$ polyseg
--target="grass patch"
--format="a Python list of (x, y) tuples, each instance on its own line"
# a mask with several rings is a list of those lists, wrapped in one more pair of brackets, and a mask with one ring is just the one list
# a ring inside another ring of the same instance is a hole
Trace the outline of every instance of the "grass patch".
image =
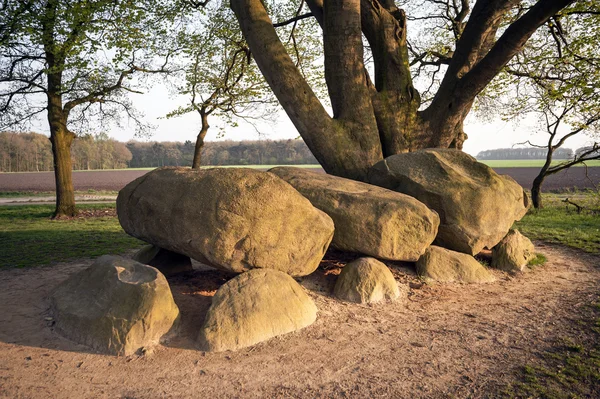
[(600, 334), (596, 326), (600, 325), (600, 306), (590, 306), (591, 315), (579, 324), (582, 330), (583, 335), (588, 337), (580, 342), (575, 342), (569, 339), (565, 339), (543, 355), (539, 364), (523, 366), (519, 372), (518, 379), (505, 393), (507, 397), (518, 398), (544, 398), (548, 399), (579, 398), (600, 398)]
[[(0, 198), (14, 198), (35, 197), (55, 197), (56, 193), (55, 191), (0, 191)], [(99, 190), (90, 189), (86, 190), (81, 190), (75, 191), (75, 195), (78, 196), (92, 195), (95, 196), (114, 196), (118, 195), (118, 191), (110, 190)]]
[(546, 256), (540, 253), (536, 253), (534, 258), (532, 259), (528, 262), (528, 266), (532, 268), (543, 265), (544, 264), (548, 261), (547, 260)]
[[(545, 207), (541, 209), (531, 209), (521, 221), (515, 223), (515, 227), (519, 229), (524, 235), (530, 238), (565, 245), (592, 253), (600, 253), (600, 215), (599, 194), (593, 193), (560, 194), (544, 194), (543, 198)], [(585, 208), (581, 213), (577, 213), (574, 207), (566, 205), (562, 200), (567, 197)]]
[[(131, 249), (140, 247), (144, 243), (126, 234), (122, 229), (116, 216), (105, 216), (64, 220), (50, 220), (54, 205), (33, 205), (31, 206), (6, 206), (0, 207), (0, 246), (2, 253), (0, 260), (0, 268), (13, 267), (27, 267), (51, 264), (81, 258), (93, 258), (106, 254), (119, 254)], [(104, 210), (109, 213), (114, 213), (115, 204), (90, 204), (78, 206), (80, 210)]]

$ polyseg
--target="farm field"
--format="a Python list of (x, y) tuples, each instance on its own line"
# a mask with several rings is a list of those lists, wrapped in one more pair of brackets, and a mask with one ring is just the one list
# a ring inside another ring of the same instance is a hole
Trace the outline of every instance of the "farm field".
[[(133, 180), (147, 173), (150, 169), (123, 169), (121, 170), (76, 171), (73, 175), (75, 190), (82, 192), (90, 190), (116, 192)], [(30, 172), (26, 173), (0, 173), (0, 197), (9, 195), (16, 192), (44, 192), (51, 193), (55, 189), (55, 185), (53, 172)], [(543, 185), (543, 191), (553, 191), (595, 188), (600, 182), (600, 166), (585, 168), (581, 167), (568, 169), (548, 177)], [(494, 167), (497, 173), (510, 175), (522, 186), (526, 189), (530, 188), (533, 180), (538, 173), (538, 169), (534, 167)], [(262, 170), (268, 170), (276, 165), (255, 165), (250, 167)], [(318, 165), (302, 165), (301, 167), (322, 171)]]
[[(528, 159), (524, 160), (479, 160), (479, 162), (483, 163), (493, 168), (518, 168), (525, 167), (536, 168), (540, 168), (544, 165), (544, 160), (534, 159)], [(600, 160), (595, 160), (586, 162), (587, 167), (600, 167)], [(557, 161), (553, 161), (552, 165), (560, 164), (563, 161), (559, 160)], [(577, 165), (573, 167), (586, 167), (583, 165)]]

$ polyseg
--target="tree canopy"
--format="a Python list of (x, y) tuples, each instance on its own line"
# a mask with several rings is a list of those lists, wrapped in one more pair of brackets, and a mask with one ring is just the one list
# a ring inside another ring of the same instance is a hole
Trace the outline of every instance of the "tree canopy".
[[(461, 147), (466, 137), (462, 126), (477, 97), (524, 47), (532, 35), (573, 2), (568, 0), (517, 1), (513, 0), (443, 1), (406, 2), (404, 11), (395, 1), (381, 0), (307, 0), (306, 5), (323, 30), (325, 76), (333, 111), (331, 117), (287, 54), (276, 33), (269, 15), (269, 4), (258, 0), (233, 0), (231, 4), (246, 39), (260, 69), (292, 121), (319, 161), (329, 173), (359, 179), (363, 179), (369, 167), (386, 156), (427, 147)], [(420, 19), (434, 22), (422, 39), (448, 39), (446, 46), (410, 44), (408, 35), (411, 7), (420, 9)], [(419, 63), (425, 67), (441, 67), (432, 93), (422, 97), (412, 80), (419, 69)], [(371, 74), (366, 67), (365, 49), (372, 57), (374, 68)]]
[(168, 59), (169, 50), (163, 51), (158, 42), (166, 34), (168, 15), (161, 1), (151, 0), (25, 0), (21, 1), (3, 1), (0, 10), (0, 127), (22, 126), (37, 116), (47, 115), (53, 151), (57, 193), (56, 216), (76, 214), (72, 184), (70, 148), (78, 130), (85, 126), (116, 121), (121, 109), (135, 121), (139, 121), (125, 92), (136, 92), (133, 74), (162, 70), (164, 65), (155, 63), (160, 59)]

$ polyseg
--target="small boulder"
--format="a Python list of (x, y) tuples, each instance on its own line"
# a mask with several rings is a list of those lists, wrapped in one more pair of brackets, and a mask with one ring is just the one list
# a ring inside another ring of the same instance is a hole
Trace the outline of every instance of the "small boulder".
[(353, 261), (344, 266), (336, 282), (334, 293), (336, 297), (347, 301), (359, 303), (368, 303), (377, 302), (386, 299), (392, 300), (397, 299), (400, 295), (400, 291), (396, 282), (391, 272), (385, 264), (373, 258), (364, 257)]
[(200, 350), (215, 352), (235, 350), (256, 344), (276, 336), (292, 332), (310, 325), (316, 320), (317, 307), (300, 286), (291, 276), (278, 271), (266, 269), (253, 269), (230, 280), (218, 289), (213, 298), (204, 323), (198, 337)]
[(440, 217), (440, 224), (434, 244), (457, 251), (473, 255), (477, 254), (485, 247), (491, 249), (503, 238), (516, 220), (520, 220), (528, 210), (528, 199), (521, 186), (508, 176), (498, 175), (494, 170), (462, 151), (453, 149), (426, 149), (413, 152), (394, 155), (379, 162), (370, 169), (368, 176), (369, 183), (377, 185), (412, 196), (436, 211)]
[(436, 237), (439, 220), (439, 216), (422, 203), (409, 196), (369, 184), (321, 173), (317, 173), (298, 168), (288, 167), (279, 167), (269, 170), (293, 186), (317, 208), (328, 214), (334, 220), (335, 230), (332, 245), (340, 250), (361, 253), (383, 259), (409, 261), (416, 261)]
[(504, 239), (492, 249), (492, 259), (491, 266), (498, 269), (506, 271), (522, 271), (531, 259), (535, 258), (534, 245), (528, 238), (524, 236), (517, 230), (511, 229)]
[(130, 183), (120, 191), (117, 201), (117, 211), (120, 223), (128, 234), (167, 250), (186, 255), (203, 263), (232, 272), (240, 273), (255, 268), (268, 268), (282, 271), (294, 276), (308, 275), (316, 269), (333, 237), (334, 225), (330, 217), (316, 208), (290, 185), (273, 174), (245, 168), (221, 168), (194, 170), (186, 168), (167, 167), (156, 169)]
[(128, 259), (114, 256), (101, 256), (89, 268), (74, 274), (56, 288), (50, 299), (57, 330), (69, 339), (91, 347), (100, 352), (116, 355), (131, 355), (141, 348), (153, 346), (172, 328), (179, 316), (179, 310), (175, 303), (166, 279), (157, 269)]
[(494, 275), (489, 271), (473, 257), (467, 254), (457, 252), (432, 245), (416, 263), (416, 270), (418, 275), (427, 281), (431, 281), (449, 283), (455, 282), (472, 283), (484, 283), (496, 281)]
[(167, 277), (177, 274), (186, 272), (193, 271), (191, 259), (187, 256), (163, 249), (153, 245), (146, 245), (133, 255), (133, 260), (156, 268)]

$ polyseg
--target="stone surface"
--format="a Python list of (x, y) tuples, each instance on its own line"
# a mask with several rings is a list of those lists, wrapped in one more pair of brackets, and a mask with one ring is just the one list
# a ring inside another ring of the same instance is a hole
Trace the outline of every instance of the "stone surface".
[(416, 263), (416, 271), (419, 276), (427, 281), (442, 282), (484, 283), (496, 281), (494, 275), (475, 259), (470, 255), (453, 251), (443, 248), (432, 245)]
[(334, 220), (335, 230), (332, 245), (341, 250), (361, 253), (383, 259), (409, 261), (416, 261), (435, 238), (439, 221), (438, 215), (416, 199), (390, 190), (368, 184), (321, 173), (312, 172), (304, 169), (289, 167), (277, 167), (269, 171), (284, 179), (311, 201), (314, 206), (328, 214)]
[(235, 350), (256, 344), (276, 336), (296, 331), (313, 323), (316, 319), (317, 308), (301, 286), (291, 276), (278, 271), (267, 269), (253, 269), (230, 280), (218, 289), (213, 299), (198, 337), (200, 350), (219, 352), (229, 350)]
[(294, 276), (311, 274), (317, 267), (333, 237), (334, 225), (330, 217), (312, 206), (310, 202), (284, 181), (272, 174), (244, 168), (222, 168), (195, 170), (184, 168), (159, 168), (132, 182), (120, 191), (117, 201), (117, 213), (123, 229), (131, 235), (165, 249), (188, 256), (203, 263), (232, 272), (242, 272), (255, 268), (268, 268), (282, 271)]
[(96, 260), (92, 266), (71, 276), (58, 287), (51, 296), (51, 307), (58, 331), (71, 340), (91, 347), (100, 352), (117, 355), (130, 355), (143, 347), (147, 348), (157, 343), (163, 335), (170, 331), (179, 316), (179, 310), (174, 301), (168, 284), (164, 276), (155, 268), (124, 258), (112, 256), (102, 256)]
[(528, 199), (522, 188), (511, 177), (498, 175), (493, 170), (462, 151), (451, 149), (428, 149), (391, 156), (373, 166), (369, 172), (368, 180), (371, 183), (412, 196), (438, 212), (441, 220), (435, 244), (457, 251), (473, 255), (478, 253), (485, 247), (491, 249), (504, 237), (515, 221), (521, 219), (528, 209)]
[(492, 249), (492, 259), (491, 266), (506, 271), (522, 271), (531, 259), (535, 257), (535, 251), (533, 243), (528, 238), (524, 236), (517, 230), (509, 230), (509, 232), (504, 239)]
[(357, 259), (345, 265), (336, 282), (334, 293), (336, 297), (347, 301), (359, 303), (368, 303), (377, 302), (386, 299), (392, 300), (397, 299), (400, 295), (400, 291), (396, 282), (391, 272), (385, 264), (373, 258), (365, 258)]
[(136, 261), (156, 268), (167, 277), (177, 274), (192, 271), (193, 269), (191, 259), (187, 256), (163, 249), (160, 248), (154, 245), (146, 245), (137, 252), (132, 258)]

